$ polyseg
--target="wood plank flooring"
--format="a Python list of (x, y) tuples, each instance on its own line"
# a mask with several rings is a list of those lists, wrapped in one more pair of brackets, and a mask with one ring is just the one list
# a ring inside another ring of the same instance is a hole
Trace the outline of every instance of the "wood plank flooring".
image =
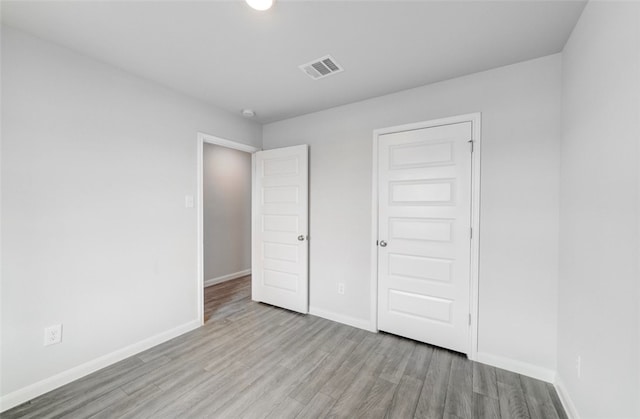
[(3, 413), (2, 418), (348, 418), (567, 418), (553, 386), (531, 378), (470, 361), (458, 354), (385, 333), (375, 334), (309, 315), (305, 316), (282, 309), (250, 301), (250, 276), (209, 287), (205, 290), (205, 326), (92, 374)]

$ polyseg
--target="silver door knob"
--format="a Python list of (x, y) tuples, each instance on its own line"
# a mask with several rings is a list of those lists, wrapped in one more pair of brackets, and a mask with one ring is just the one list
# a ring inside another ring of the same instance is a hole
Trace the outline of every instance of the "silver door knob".
[(304, 241), (305, 240), (305, 236), (303, 235), (299, 235), (297, 239), (300, 241)]
[(386, 247), (387, 246), (387, 242), (383, 240), (381, 240), (379, 244), (381, 248), (382, 247)]

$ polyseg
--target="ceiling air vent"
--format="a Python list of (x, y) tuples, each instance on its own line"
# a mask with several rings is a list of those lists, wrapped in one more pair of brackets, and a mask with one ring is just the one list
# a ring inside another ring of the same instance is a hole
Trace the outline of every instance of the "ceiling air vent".
[(329, 76), (343, 71), (343, 68), (336, 62), (334, 58), (328, 55), (313, 61), (306, 64), (301, 65), (298, 67), (310, 77), (315, 80)]

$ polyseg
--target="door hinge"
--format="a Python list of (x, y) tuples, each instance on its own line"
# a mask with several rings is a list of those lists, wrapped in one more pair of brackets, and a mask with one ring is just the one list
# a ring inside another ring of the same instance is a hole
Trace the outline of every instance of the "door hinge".
[(469, 327), (471, 324), (471, 315), (469, 312), (468, 317)]
[(474, 142), (473, 140), (469, 140), (468, 143), (470, 143), (470, 148), (472, 154), (474, 150)]
[(472, 240), (473, 236), (473, 229), (474, 228), (470, 227), (470, 237)]

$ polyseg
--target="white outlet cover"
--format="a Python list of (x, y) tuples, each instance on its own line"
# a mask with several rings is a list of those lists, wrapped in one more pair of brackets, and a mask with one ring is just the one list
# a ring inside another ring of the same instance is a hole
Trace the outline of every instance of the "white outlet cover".
[(44, 328), (44, 346), (49, 346), (55, 344), (61, 343), (62, 337), (62, 324), (54, 325)]
[(194, 206), (194, 197), (190, 195), (186, 195), (185, 198), (185, 207), (188, 208), (193, 208)]

